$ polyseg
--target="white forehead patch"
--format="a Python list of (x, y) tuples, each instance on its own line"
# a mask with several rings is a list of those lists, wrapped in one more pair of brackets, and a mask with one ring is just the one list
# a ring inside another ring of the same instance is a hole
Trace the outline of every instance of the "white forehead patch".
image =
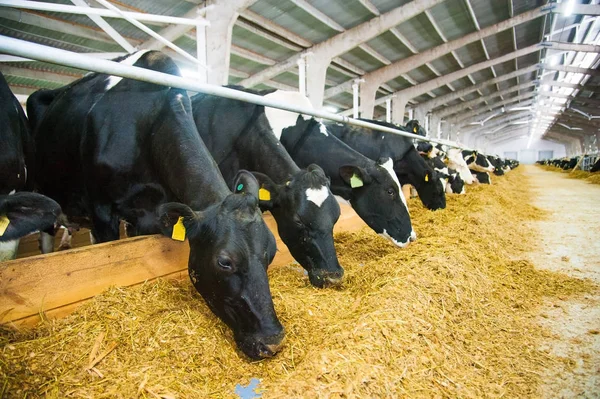
[[(120, 64), (132, 66), (136, 62), (146, 53), (151, 50), (142, 50), (135, 53), (130, 54), (127, 58), (124, 59), (119, 62)], [(104, 91), (108, 91), (111, 89), (121, 81), (123, 77), (111, 76), (107, 79), (107, 84)]]
[(327, 187), (325, 186), (320, 187), (322, 188), (316, 189), (310, 188), (306, 190), (306, 192), (307, 200), (312, 202), (319, 207), (323, 204), (323, 202), (327, 199), (329, 195), (329, 191)]
[[(295, 125), (299, 114), (294, 112), (286, 111), (270, 107), (265, 107), (265, 114), (273, 132), (279, 141), (284, 128)], [(263, 98), (277, 101), (309, 108), (313, 108), (307, 97), (298, 92), (284, 91), (282, 90), (278, 90), (274, 92), (266, 95)], [(301, 115), (305, 121), (311, 117), (306, 115)]]
[(389, 159), (384, 163), (380, 165), (385, 169), (390, 175), (396, 184), (398, 188), (399, 194), (402, 201), (407, 208), (408, 210), (406, 199), (403, 193), (398, 179), (393, 169), (393, 162), (391, 158), (387, 158)]
[(319, 131), (326, 136), (328, 136), (327, 128), (326, 127), (323, 123), (319, 122)]
[(14, 188), (12, 191), (8, 193), (8, 195), (12, 195), (16, 193), (16, 191)]

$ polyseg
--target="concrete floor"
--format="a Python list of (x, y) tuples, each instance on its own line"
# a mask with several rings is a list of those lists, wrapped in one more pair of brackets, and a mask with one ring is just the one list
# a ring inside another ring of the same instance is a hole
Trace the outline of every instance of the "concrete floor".
[[(600, 185), (592, 185), (582, 180), (570, 179), (564, 174), (546, 171), (536, 166), (525, 166), (525, 175), (530, 178), (535, 194), (534, 205), (550, 212), (549, 217), (545, 220), (533, 223), (538, 232), (539, 242), (538, 250), (531, 254), (531, 260), (537, 267), (560, 272), (579, 278), (590, 278), (600, 285), (600, 190)], [(552, 300), (540, 314), (540, 323), (550, 329), (553, 335), (544, 345), (551, 353), (575, 361), (575, 369), (563, 368), (546, 370), (542, 395), (547, 398), (600, 398), (600, 296), (589, 295), (583, 298), (574, 300)]]

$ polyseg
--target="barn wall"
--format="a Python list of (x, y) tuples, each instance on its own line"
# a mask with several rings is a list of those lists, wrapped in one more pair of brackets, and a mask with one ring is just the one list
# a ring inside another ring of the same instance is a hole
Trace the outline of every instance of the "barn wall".
[(565, 145), (545, 140), (537, 140), (531, 143), (529, 150), (532, 150), (532, 156), (529, 160), (527, 148), (528, 138), (523, 138), (518, 140), (498, 144), (488, 143), (486, 145), (484, 151), (489, 154), (496, 154), (504, 158), (504, 152), (517, 152), (519, 161), (523, 163), (532, 163), (538, 160), (540, 151), (553, 151), (553, 158), (557, 158), (566, 156), (566, 150)]

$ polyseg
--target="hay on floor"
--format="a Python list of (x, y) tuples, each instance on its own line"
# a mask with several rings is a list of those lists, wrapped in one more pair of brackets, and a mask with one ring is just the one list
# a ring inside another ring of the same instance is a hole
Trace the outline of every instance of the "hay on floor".
[(594, 184), (600, 184), (600, 171), (592, 173), (588, 171), (576, 170), (568, 169), (570, 170), (564, 170), (558, 167), (550, 165), (537, 165), (545, 170), (556, 172), (564, 173), (567, 177), (575, 179), (585, 179), (585, 181)]
[(188, 282), (155, 281), (132, 289), (114, 288), (94, 299), (65, 320), (49, 322), (31, 330), (4, 329), (1, 334), (0, 365), (0, 397), (179, 398), (236, 397), (236, 385), (247, 386), (253, 377), (259, 379), (264, 398), (464, 397), (463, 398), (536, 396), (542, 370), (561, 360), (538, 348), (546, 332), (535, 321), (536, 313), (543, 299), (578, 295), (597, 289), (593, 284), (546, 271), (536, 271), (523, 254), (535, 243), (529, 221), (545, 217), (542, 211), (530, 205), (530, 189), (526, 178), (518, 168), (506, 176), (494, 178), (493, 185), (469, 186), (467, 195), (448, 197), (448, 209), (434, 212), (424, 209), (416, 199), (409, 202), (418, 241), (406, 249), (398, 249), (369, 230), (335, 235), (338, 255), (346, 271), (345, 283), (342, 289), (313, 289), (297, 264), (269, 270), (275, 307), (287, 333), (285, 346), (276, 358), (252, 363), (237, 352), (229, 330), (210, 312)]

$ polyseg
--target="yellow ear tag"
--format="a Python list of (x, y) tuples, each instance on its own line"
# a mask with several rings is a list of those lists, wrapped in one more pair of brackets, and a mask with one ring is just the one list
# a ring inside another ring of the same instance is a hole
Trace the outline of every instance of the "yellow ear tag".
[(417, 133), (418, 128), (416, 125), (413, 129), (413, 132), (416, 133)]
[(364, 184), (362, 180), (355, 174), (354, 173), (350, 180), (350, 182), (351, 188), (355, 188), (362, 187)]
[(267, 190), (263, 188), (260, 188), (259, 191), (259, 200), (263, 201), (267, 201), (271, 200), (271, 193)]
[(184, 217), (179, 217), (178, 222), (173, 226), (172, 239), (174, 240), (181, 241), (185, 241), (186, 230), (184, 225), (183, 222)]
[(429, 177), (426, 173), (424, 181), (427, 182), (429, 181)]
[(5, 232), (7, 228), (10, 223), (10, 221), (7, 216), (3, 215), (4, 216), (0, 216), (0, 236), (4, 235)]

